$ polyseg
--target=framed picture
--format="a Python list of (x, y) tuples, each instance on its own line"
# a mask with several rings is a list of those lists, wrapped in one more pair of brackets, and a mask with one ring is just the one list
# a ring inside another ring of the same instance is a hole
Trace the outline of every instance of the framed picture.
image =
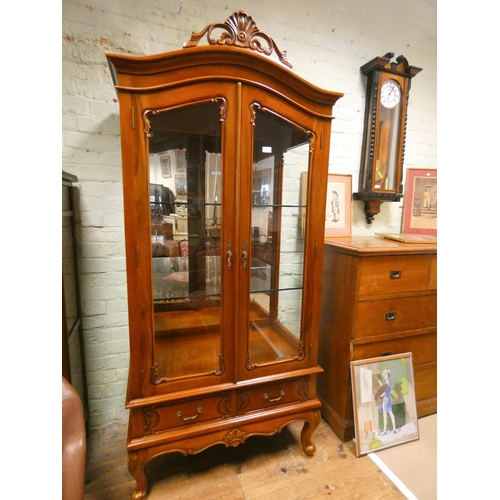
[(360, 456), (365, 454), (408, 442), (418, 440), (419, 436), (413, 370), (412, 353), (405, 353), (355, 361), (351, 361), (351, 376), (354, 412), (356, 456)]
[(166, 156), (162, 156), (158, 159), (160, 159), (161, 173), (163, 178), (170, 178), (171, 176), (171, 160), (169, 155), (164, 155)]
[(403, 210), (402, 233), (407, 234), (420, 234), (437, 236), (437, 169), (420, 169), (408, 168), (406, 174)]
[(176, 198), (179, 199), (183, 199), (183, 200), (187, 199), (187, 183), (186, 176), (184, 175), (177, 175), (175, 176), (175, 180)]
[(335, 174), (328, 174), (326, 211), (325, 216), (325, 236), (350, 236), (352, 228), (352, 179), (351, 175)]
[(176, 161), (176, 172), (181, 173), (185, 173), (187, 164), (186, 159), (186, 150), (184, 149), (178, 149), (175, 151)]

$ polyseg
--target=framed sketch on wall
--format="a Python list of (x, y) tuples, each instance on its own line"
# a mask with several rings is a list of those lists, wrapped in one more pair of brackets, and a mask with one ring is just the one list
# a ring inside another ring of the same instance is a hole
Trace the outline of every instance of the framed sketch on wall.
[(165, 155), (158, 158), (160, 159), (161, 173), (163, 178), (170, 178), (171, 176), (171, 160), (169, 155)]
[(184, 149), (178, 149), (175, 151), (176, 161), (176, 172), (181, 173), (185, 173), (187, 164), (186, 159), (186, 150)]
[(328, 174), (327, 195), (325, 218), (325, 236), (350, 236), (352, 228), (352, 179), (351, 175), (335, 174)]
[(351, 361), (351, 382), (353, 399), (356, 448), (356, 456), (360, 456), (368, 453), (419, 439), (412, 356), (411, 352), (355, 361)]
[(183, 200), (187, 199), (187, 180), (185, 175), (175, 175), (175, 180), (176, 198), (179, 199)]
[(408, 168), (406, 174), (403, 210), (402, 233), (407, 234), (416, 234), (437, 236), (437, 169), (426, 169)]

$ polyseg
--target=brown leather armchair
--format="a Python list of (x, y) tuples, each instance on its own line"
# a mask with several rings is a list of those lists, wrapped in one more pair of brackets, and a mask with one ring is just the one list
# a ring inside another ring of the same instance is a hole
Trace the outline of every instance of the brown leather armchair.
[(86, 438), (85, 423), (82, 402), (77, 392), (66, 379), (62, 376), (62, 500), (83, 500), (84, 496), (85, 471), (86, 451)]

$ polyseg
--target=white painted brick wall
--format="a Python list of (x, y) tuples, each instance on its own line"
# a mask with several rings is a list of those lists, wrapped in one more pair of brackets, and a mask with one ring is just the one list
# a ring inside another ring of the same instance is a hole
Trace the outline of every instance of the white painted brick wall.
[[(353, 175), (353, 190), (357, 192), (365, 99), (365, 81), (358, 68), (367, 61), (390, 51), (404, 55), (412, 65), (422, 67), (423, 71), (414, 78), (411, 90), (405, 159), (405, 167), (436, 167), (437, 136), (436, 129), (436, 0), (405, 2), (398, 0), (323, 0), (305, 3), (297, 0), (229, 0), (193, 1), (123, 0), (112, 2), (101, 0), (63, 0), (62, 49), (63, 66), (62, 97), (62, 153), (64, 170), (77, 175), (81, 192), (80, 263), (90, 407), (90, 427), (101, 427), (128, 420), (124, 406), (129, 356), (121, 168), (118, 105), (105, 57), (105, 51), (139, 54), (151, 54), (180, 49), (194, 31), (199, 31), (211, 22), (222, 22), (235, 11), (243, 10), (253, 17), (260, 29), (274, 38), (280, 50), (286, 50), (294, 72), (318, 86), (346, 94), (334, 107), (329, 172)], [(362, 202), (355, 202), (353, 209), (353, 234), (372, 234), (376, 231), (399, 231), (402, 212), (401, 203), (384, 203), (372, 226), (366, 226)]]

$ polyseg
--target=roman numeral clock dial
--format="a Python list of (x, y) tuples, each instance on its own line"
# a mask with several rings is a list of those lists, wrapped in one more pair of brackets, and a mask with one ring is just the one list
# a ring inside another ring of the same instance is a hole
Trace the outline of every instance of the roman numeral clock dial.
[(381, 102), (383, 106), (390, 109), (394, 108), (400, 101), (401, 97), (401, 88), (398, 83), (394, 80), (391, 79), (384, 82), (382, 86), (381, 95)]

